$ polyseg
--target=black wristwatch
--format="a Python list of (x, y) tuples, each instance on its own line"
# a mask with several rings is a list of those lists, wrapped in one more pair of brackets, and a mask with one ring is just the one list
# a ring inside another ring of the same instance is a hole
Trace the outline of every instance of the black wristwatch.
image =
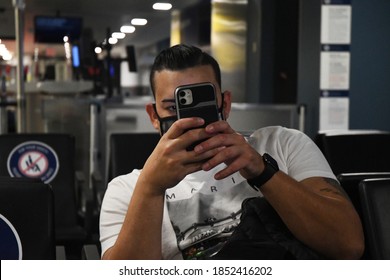
[(265, 167), (262, 173), (258, 176), (247, 180), (248, 184), (256, 190), (259, 191), (259, 188), (272, 178), (272, 177), (279, 169), (278, 165), (275, 159), (270, 156), (269, 154), (265, 153), (264, 153), (262, 157), (265, 165)]

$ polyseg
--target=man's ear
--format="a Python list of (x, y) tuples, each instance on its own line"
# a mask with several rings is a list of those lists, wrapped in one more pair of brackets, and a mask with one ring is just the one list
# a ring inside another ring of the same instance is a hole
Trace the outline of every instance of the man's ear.
[(155, 111), (153, 103), (148, 103), (145, 108), (147, 113), (149, 116), (151, 123), (156, 130), (159, 131), (160, 131), (160, 123), (158, 118), (157, 115), (156, 111)]
[(231, 92), (227, 90), (223, 92), (223, 115), (226, 121), (228, 119), (231, 109)]

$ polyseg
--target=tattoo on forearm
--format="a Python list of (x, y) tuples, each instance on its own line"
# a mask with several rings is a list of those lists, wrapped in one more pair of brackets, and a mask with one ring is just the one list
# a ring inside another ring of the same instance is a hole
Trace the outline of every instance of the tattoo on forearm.
[(325, 181), (330, 185), (334, 187), (335, 188), (324, 188), (319, 191), (326, 192), (327, 192), (348, 197), (348, 196), (344, 190), (336, 180), (328, 178), (324, 178)]
[(321, 192), (325, 192), (332, 193), (338, 195), (342, 195), (340, 192), (335, 190), (331, 188), (324, 188), (320, 189)]

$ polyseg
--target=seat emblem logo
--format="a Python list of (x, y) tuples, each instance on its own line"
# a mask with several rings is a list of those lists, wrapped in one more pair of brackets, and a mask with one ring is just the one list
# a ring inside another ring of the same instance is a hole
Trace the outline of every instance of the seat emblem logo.
[(51, 147), (44, 143), (36, 141), (30, 141), (17, 145), (11, 152), (8, 158), (7, 165), (10, 176), (17, 177), (40, 178), (44, 183), (48, 183), (54, 179), (59, 169), (59, 163), (57, 155)]

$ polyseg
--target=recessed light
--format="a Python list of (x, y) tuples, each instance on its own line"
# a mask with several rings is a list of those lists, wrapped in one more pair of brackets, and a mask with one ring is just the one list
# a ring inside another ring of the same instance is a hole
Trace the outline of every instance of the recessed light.
[(134, 25), (138, 25), (142, 26), (147, 24), (147, 20), (143, 18), (135, 18), (131, 20), (131, 24)]
[(118, 39), (112, 37), (108, 39), (109, 44), (113, 45), (117, 43), (118, 41)]
[(118, 39), (122, 39), (125, 38), (126, 34), (125, 36), (125, 33), (121, 32), (115, 32), (110, 35), (114, 38)]
[(170, 10), (172, 8), (172, 4), (168, 3), (157, 3), (153, 4), (153, 9), (158, 10)]
[(100, 47), (95, 47), (94, 51), (95, 51), (96, 54), (100, 54), (102, 52), (102, 48)]
[(133, 26), (127, 25), (125, 25), (121, 27), (120, 30), (121, 32), (126, 33), (133, 33), (135, 31), (135, 27)]

